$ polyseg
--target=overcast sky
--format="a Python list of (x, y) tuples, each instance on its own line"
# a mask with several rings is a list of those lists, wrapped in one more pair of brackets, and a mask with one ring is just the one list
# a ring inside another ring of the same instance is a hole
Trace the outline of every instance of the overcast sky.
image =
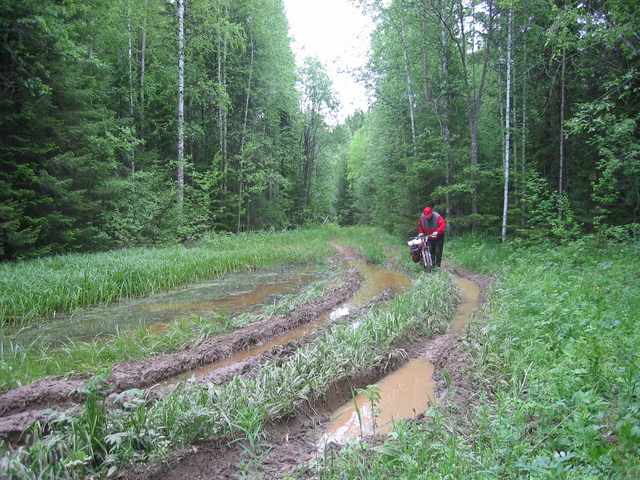
[(341, 102), (341, 109), (337, 120), (341, 120), (358, 109), (367, 110), (366, 88), (353, 77), (352, 71), (363, 66), (366, 62), (371, 28), (371, 21), (347, 0), (283, 0), (290, 27), (290, 36), (293, 40), (292, 47), (300, 66), (306, 57), (316, 57), (323, 63)]

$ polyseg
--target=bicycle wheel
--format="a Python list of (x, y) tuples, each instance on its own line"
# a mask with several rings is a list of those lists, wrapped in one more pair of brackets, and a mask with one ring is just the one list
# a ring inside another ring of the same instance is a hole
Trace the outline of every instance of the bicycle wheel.
[(432, 271), (432, 267), (433, 265), (431, 255), (428, 247), (426, 247), (422, 249), (421, 254), (422, 264), (425, 269), (428, 273)]

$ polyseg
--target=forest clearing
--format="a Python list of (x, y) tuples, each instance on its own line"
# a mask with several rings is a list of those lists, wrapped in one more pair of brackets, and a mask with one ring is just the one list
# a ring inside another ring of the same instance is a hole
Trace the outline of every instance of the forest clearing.
[[(533, 252), (516, 251), (478, 239), (455, 239), (445, 251), (445, 269), (427, 274), (411, 262), (402, 241), (374, 229), (331, 227), (306, 231), (255, 235), (260, 252), (270, 252), (275, 241), (284, 255), (302, 242), (312, 250), (330, 253), (322, 262), (336, 273), (302, 292), (264, 307), (261, 314), (215, 315), (176, 323), (175, 328), (152, 333), (140, 328), (95, 342), (70, 342), (57, 352), (73, 360), (66, 367), (52, 348), (39, 350), (35, 343), (20, 353), (3, 348), (0, 431), (3, 437), (2, 475), (11, 478), (378, 478), (382, 474), (413, 479), (439, 472), (463, 478), (586, 478), (633, 478), (640, 468), (634, 451), (640, 441), (636, 411), (638, 382), (636, 321), (638, 276), (638, 247), (607, 252), (607, 259), (582, 256), (578, 245), (552, 251), (542, 264)], [(357, 392), (366, 393), (374, 406), (380, 404), (378, 383), (414, 358), (426, 358), (432, 363), (435, 398), (409, 419), (395, 421), (391, 433), (374, 429), (355, 443), (322, 443), (322, 436), (329, 427), (337, 410)], [(366, 282), (354, 261), (398, 271), (412, 279), (405, 292), (382, 291), (342, 316), (313, 329), (301, 337), (190, 379), (182, 374), (265, 343), (346, 304)], [(467, 328), (455, 334), (447, 329), (462, 298), (454, 277), (467, 277), (480, 287), (480, 301)], [(59, 365), (57, 373), (37, 374), (35, 364)], [(251, 269), (266, 268), (255, 255)], [(605, 295), (615, 299), (613, 306), (600, 304)], [(232, 252), (216, 251), (229, 259)]]

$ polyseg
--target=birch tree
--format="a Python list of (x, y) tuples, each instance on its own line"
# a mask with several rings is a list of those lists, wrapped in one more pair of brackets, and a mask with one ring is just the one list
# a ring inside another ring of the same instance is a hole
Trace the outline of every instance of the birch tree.
[(185, 65), (184, 42), (184, 30), (185, 0), (178, 0), (178, 98), (177, 133), (177, 191), (178, 217), (179, 225), (181, 225), (182, 210), (184, 199), (184, 101), (184, 69)]
[(301, 81), (303, 92), (302, 101), (303, 121), (301, 142), (303, 155), (303, 161), (301, 169), (302, 185), (302, 207), (306, 208), (310, 204), (312, 181), (316, 168), (316, 164), (320, 154), (325, 145), (325, 135), (327, 128), (324, 118), (335, 109), (336, 103), (330, 80), (321, 62), (317, 59), (307, 58), (304, 66), (301, 70)]
[(509, 186), (511, 162), (511, 136), (512, 98), (513, 64), (512, 54), (513, 52), (513, 25), (514, 21), (513, 6), (513, 2), (510, 1), (508, 9), (508, 21), (506, 75), (505, 115), (504, 173), (503, 204), (502, 227), (502, 242), (507, 242), (507, 233), (509, 206)]
[[(494, 30), (494, 0), (488, 0), (485, 5), (486, 13), (479, 15), (477, 5), (472, 3), (469, 15), (465, 8), (464, 2), (458, 3), (458, 26), (459, 36), (455, 34), (453, 29), (449, 30), (452, 39), (457, 45), (463, 71), (464, 92), (469, 132), (471, 155), (470, 161), (471, 165), (470, 171), (472, 195), (471, 197), (472, 231), (475, 232), (477, 227), (478, 211), (478, 127), (482, 105), (486, 78), (489, 67), (489, 62)], [(482, 48), (482, 58), (479, 75), (475, 73), (477, 50), (478, 46)], [(485, 18), (482, 22), (480, 17)]]

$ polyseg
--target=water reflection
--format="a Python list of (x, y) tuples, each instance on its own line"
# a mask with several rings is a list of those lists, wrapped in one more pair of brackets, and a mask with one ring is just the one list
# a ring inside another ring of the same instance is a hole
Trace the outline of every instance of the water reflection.
[(261, 354), (278, 345), (283, 345), (291, 341), (297, 340), (312, 332), (315, 328), (322, 327), (328, 322), (335, 321), (350, 314), (350, 308), (364, 305), (377, 295), (388, 290), (396, 294), (411, 286), (411, 278), (396, 271), (388, 270), (361, 262), (351, 262), (350, 266), (356, 267), (363, 276), (364, 281), (357, 293), (347, 304), (342, 305), (330, 312), (326, 312), (314, 321), (301, 326), (283, 335), (263, 344), (236, 353), (231, 357), (190, 371), (179, 376), (181, 378), (200, 377), (227, 366), (247, 359), (253, 356)]
[[(377, 384), (381, 395), (380, 402), (377, 406), (379, 411), (375, 419), (376, 433), (387, 433), (392, 426), (394, 420), (413, 417), (427, 408), (430, 402), (434, 401), (433, 367), (430, 361), (424, 357), (412, 361), (384, 378)], [(356, 397), (355, 402), (349, 401), (337, 410), (335, 414), (336, 418), (322, 440), (322, 444), (334, 443), (343, 444), (362, 435), (370, 435), (374, 433), (374, 417), (372, 413), (372, 406), (365, 394), (361, 393)]]
[(463, 302), (458, 308), (456, 315), (451, 323), (449, 330), (450, 333), (459, 333), (470, 321), (472, 312), (478, 307), (479, 302), (480, 290), (478, 285), (472, 281), (461, 277), (455, 277), (462, 294)]
[(404, 274), (397, 271), (384, 269), (362, 262), (350, 262), (349, 265), (356, 267), (365, 279), (364, 283), (349, 304), (355, 306), (362, 306), (377, 295), (387, 290), (394, 294), (399, 294), (411, 287), (411, 278)]
[(226, 312), (230, 314), (247, 313), (258, 313), (263, 306), (275, 303), (286, 295), (294, 295), (313, 282), (327, 277), (329, 273), (321, 271), (316, 267), (302, 266), (287, 269), (257, 271), (250, 274), (231, 274), (224, 278), (206, 281), (190, 285), (173, 291), (118, 303), (109, 306), (79, 312), (72, 315), (59, 315), (53, 318), (45, 319), (37, 327), (11, 331), (9, 328), (1, 343), (6, 347), (10, 342), (14, 344), (28, 344), (36, 341), (61, 342), (68, 338), (87, 341), (115, 334), (119, 331), (140, 327), (150, 330), (161, 330), (175, 321)]

